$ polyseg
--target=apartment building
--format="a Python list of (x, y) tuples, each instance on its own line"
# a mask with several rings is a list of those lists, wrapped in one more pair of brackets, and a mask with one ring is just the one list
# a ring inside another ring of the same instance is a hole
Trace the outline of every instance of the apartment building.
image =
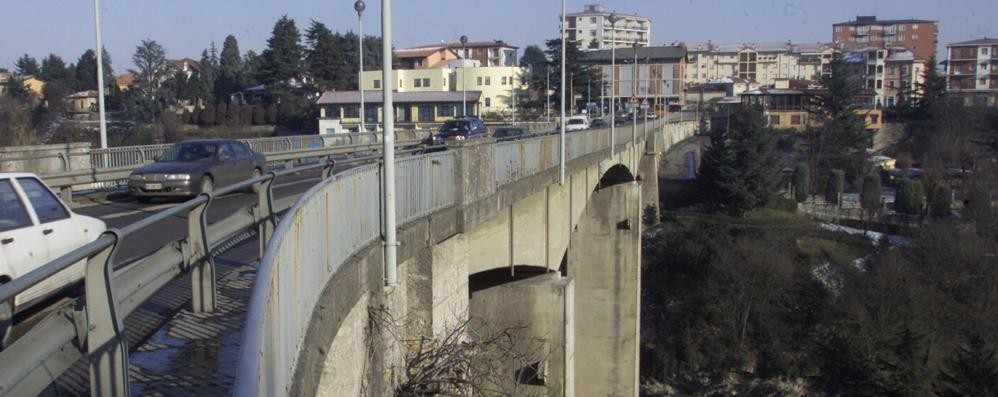
[[(483, 66), (489, 67), (496, 66), (518, 66), (518, 47), (510, 45), (501, 40), (490, 40), (488, 41), (477, 41), (464, 43), (456, 42), (426, 45), (395, 51), (396, 57), (401, 59), (399, 54), (417, 58), (421, 56), (431, 56), (423, 65), (413, 67), (431, 68), (439, 67), (453, 59), (469, 59), (478, 61)], [(402, 68), (409, 68), (406, 63), (402, 63)]]
[[(597, 4), (584, 6), (584, 11), (566, 14), (567, 34), (567, 41), (576, 42), (581, 49), (607, 49), (613, 47), (632, 47), (636, 41), (639, 47), (651, 46), (651, 18), (632, 14), (626, 14), (605, 10), (604, 6)], [(618, 19), (614, 25), (610, 20), (610, 15), (617, 15)]]
[(967, 104), (977, 104), (998, 105), (998, 39), (985, 38), (976, 40), (949, 44), (947, 46), (948, 58), (946, 72), (948, 90), (954, 95), (962, 97)]
[(878, 20), (876, 16), (857, 16), (855, 20), (833, 24), (833, 43), (848, 52), (858, 48), (872, 47), (877, 48), (902, 47), (913, 51), (917, 60), (926, 61), (934, 57), (938, 40), (938, 21), (915, 19), (889, 20)]
[(844, 55), (843, 59), (847, 64), (850, 75), (858, 79), (861, 85), (867, 93), (863, 105), (874, 109), (891, 108), (902, 102), (906, 98), (916, 94), (924, 80), (925, 69), (928, 65), (927, 61), (917, 59), (917, 55), (912, 51), (902, 47), (882, 48), (868, 47), (855, 50)]
[[(686, 99), (685, 69), (687, 65), (687, 54), (685, 46), (657, 46), (655, 47), (623, 48), (616, 50), (616, 66), (612, 66), (611, 50), (597, 50), (584, 53), (581, 62), (597, 68), (601, 73), (603, 89), (600, 96), (606, 99), (613, 97), (617, 100), (618, 107), (622, 107), (629, 99), (648, 100), (657, 112), (665, 112), (667, 108), (682, 105)], [(613, 90), (610, 90), (610, 79), (614, 79)], [(635, 55), (637, 59), (637, 68), (634, 64)]]
[(816, 80), (824, 73), (828, 72), (828, 66), (836, 51), (831, 43), (795, 43), (791, 42), (759, 43), (706, 43), (690, 43), (686, 45), (689, 56), (689, 64), (686, 70), (685, 79), (687, 84), (705, 84), (709, 82), (724, 79), (739, 78), (765, 86), (771, 86), (779, 79)]
[[(756, 105), (762, 107), (765, 116), (770, 127), (778, 129), (790, 129), (802, 131), (809, 127), (817, 127), (822, 124), (822, 120), (814, 116), (810, 97), (816, 88), (793, 83), (802, 83), (799, 81), (779, 80), (773, 88), (766, 87), (740, 94), (741, 104), (745, 106)], [(866, 130), (873, 132), (882, 128), (882, 111), (878, 109), (864, 109), (857, 109), (857, 114), (864, 118)]]

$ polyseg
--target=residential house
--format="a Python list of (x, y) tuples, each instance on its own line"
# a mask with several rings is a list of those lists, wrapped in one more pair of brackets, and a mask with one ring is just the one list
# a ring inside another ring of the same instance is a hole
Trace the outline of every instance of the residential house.
[[(817, 127), (821, 125), (821, 120), (815, 117), (813, 113), (811, 97), (818, 88), (797, 82), (782, 80), (777, 82), (774, 88), (765, 87), (741, 94), (742, 105), (761, 105), (769, 126), (778, 129), (791, 129), (802, 131), (809, 127)], [(878, 109), (866, 108), (857, 109), (857, 114), (864, 118), (866, 129), (872, 132), (879, 130), (882, 125), (882, 111)]]
[(925, 68), (928, 67), (926, 61), (917, 60), (914, 52), (902, 47), (879, 48), (875, 47), (858, 48), (844, 55), (843, 60), (847, 65), (850, 75), (857, 80), (860, 85), (870, 93), (864, 106), (875, 108), (893, 108), (905, 100), (917, 94), (920, 86), (924, 81)]
[[(400, 51), (404, 55), (421, 56), (428, 51), (434, 51), (435, 58), (428, 59), (432, 64), (424, 67), (441, 67), (448, 62), (457, 59), (470, 59), (478, 61), (480, 65), (488, 67), (497, 66), (514, 66), (518, 65), (517, 53), (518, 47), (510, 45), (501, 40), (491, 40), (487, 41), (471, 41), (464, 44), (453, 42), (428, 45), (395, 51), (397, 59)], [(400, 57), (400, 62), (403, 68), (407, 68), (406, 63), (402, 63)], [(453, 53), (448, 55), (447, 51)]]
[(115, 83), (117, 86), (119, 91), (122, 92), (128, 91), (135, 80), (136, 76), (129, 72), (124, 74), (116, 76), (115, 79)]
[[(633, 47), (636, 41), (638, 47), (649, 47), (651, 42), (651, 18), (643, 16), (607, 11), (603, 5), (593, 4), (584, 6), (583, 11), (566, 14), (567, 34), (567, 40), (576, 43), (581, 49), (608, 49), (612, 47)], [(620, 19), (611, 25), (610, 16), (616, 14)]]
[(201, 67), (199, 62), (194, 60), (190, 58), (184, 58), (180, 59), (174, 59), (166, 61), (177, 71), (184, 73), (189, 80), (195, 73), (200, 73)]
[(399, 64), (399, 69), (419, 69), (438, 68), (446, 66), (447, 62), (459, 58), (458, 54), (444, 45), (436, 45), (405, 49), (395, 50), (393, 54)]
[(98, 111), (98, 101), (99, 95), (97, 90), (86, 90), (67, 95), (64, 101), (67, 113), (72, 117), (85, 116)]

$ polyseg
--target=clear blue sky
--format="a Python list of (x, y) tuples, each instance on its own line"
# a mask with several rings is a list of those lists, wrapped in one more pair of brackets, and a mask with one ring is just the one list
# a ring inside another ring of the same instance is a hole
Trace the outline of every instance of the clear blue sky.
[[(876, 15), (881, 18), (918, 18), (940, 20), (940, 52), (946, 43), (988, 36), (998, 38), (998, 0), (796, 0), (604, 0), (605, 7), (624, 12), (635, 12), (653, 18), (653, 43), (662, 44), (677, 41), (701, 41), (732, 42), (793, 40), (799, 42), (831, 41), (831, 23), (849, 20), (858, 15)], [(165, 47), (169, 58), (197, 57), (214, 40), (219, 47), (227, 34), (235, 34), (243, 52), (249, 49), (261, 52), (275, 22), (283, 13), (293, 17), (303, 31), (311, 19), (316, 19), (339, 31), (356, 30), (357, 23), (352, 0), (101, 0), (104, 45), (111, 54), (116, 72), (120, 73), (131, 66), (130, 58), (140, 40), (146, 38), (157, 40)], [(556, 37), (560, 2), (556, 0), (395, 0), (394, 5), (394, 46), (401, 47), (450, 40), (466, 33), (472, 40), (501, 39), (522, 47)], [(26, 52), (40, 60), (49, 53), (60, 55), (68, 62), (74, 62), (86, 49), (94, 46), (92, 0), (19, 0), (5, 2), (2, 13), (6, 16), (0, 30), (0, 67), (12, 68), (17, 57)], [(380, 0), (369, 0), (365, 20), (365, 33), (380, 34)], [(569, 13), (596, 1), (568, 0)]]

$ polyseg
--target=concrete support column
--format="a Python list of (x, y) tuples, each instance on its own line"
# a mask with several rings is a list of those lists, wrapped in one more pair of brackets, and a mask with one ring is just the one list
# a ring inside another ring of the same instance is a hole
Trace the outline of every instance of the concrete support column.
[(601, 188), (593, 194), (573, 236), (568, 256), (568, 276), (575, 280), (575, 389), (589, 396), (638, 396), (638, 375), (640, 308), (641, 186), (633, 181)]
[(657, 224), (660, 218), (658, 173), (661, 156), (657, 154), (646, 154), (641, 157), (638, 172), (638, 179), (641, 186), (641, 200), (643, 207), (642, 211), (643, 226), (651, 226)]
[(505, 283), (472, 292), (470, 302), (471, 325), (477, 335), (491, 335), (506, 329), (515, 329), (512, 348), (514, 354), (506, 358), (502, 368), (495, 368), (503, 383), (501, 389), (513, 395), (522, 396), (544, 396), (557, 397), (574, 396), (572, 380), (575, 367), (573, 349), (576, 345), (573, 339), (574, 323), (573, 308), (574, 290), (573, 281), (554, 272)]

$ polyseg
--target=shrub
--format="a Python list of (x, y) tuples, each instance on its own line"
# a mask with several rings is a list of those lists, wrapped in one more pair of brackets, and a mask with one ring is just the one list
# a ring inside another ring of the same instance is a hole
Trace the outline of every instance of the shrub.
[(278, 110), (276, 103), (271, 103), (266, 110), (266, 117), (265, 119), (267, 124), (277, 124)]
[(249, 105), (245, 105), (241, 107), (239, 119), (239, 125), (251, 125), (254, 109), (255, 108)]
[(925, 206), (925, 195), (924, 188), (923, 184), (919, 181), (913, 181), (912, 186), (912, 199), (911, 203), (912, 214), (919, 215), (923, 213)]
[(881, 179), (879, 175), (875, 173), (870, 173), (864, 177), (860, 200), (861, 206), (866, 214), (868, 219), (873, 219), (882, 210), (882, 192)]
[(934, 217), (945, 217), (950, 215), (952, 202), (952, 191), (950, 187), (942, 184), (937, 184), (933, 186), (932, 199), (930, 206), (930, 214)]
[(267, 124), (265, 112), (264, 108), (260, 105), (254, 105), (252, 112), (252, 123), (255, 125), (263, 125)]
[(895, 211), (904, 214), (916, 214), (915, 208), (913, 203), (914, 195), (913, 182), (909, 179), (906, 178), (901, 180), (898, 184), (895, 199)]
[(211, 126), (215, 125), (215, 106), (208, 106), (200, 112), (199, 120), (199, 124), (203, 126)]
[(215, 120), (215, 125), (221, 125), (226, 124), (228, 113), (228, 108), (224, 101), (218, 103), (216, 107)]
[(795, 167), (794, 179), (795, 197), (798, 202), (805, 202), (810, 194), (810, 183), (811, 185), (810, 169), (808, 165), (804, 163), (800, 163)]

